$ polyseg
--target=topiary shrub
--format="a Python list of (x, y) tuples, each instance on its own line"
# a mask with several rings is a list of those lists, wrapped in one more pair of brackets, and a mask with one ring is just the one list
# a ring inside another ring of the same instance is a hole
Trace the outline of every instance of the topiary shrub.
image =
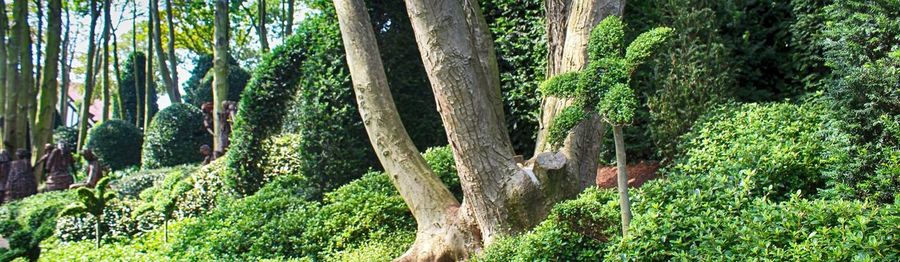
[(88, 134), (87, 139), (86, 148), (91, 149), (103, 164), (107, 165), (113, 170), (118, 170), (137, 165), (140, 165), (141, 157), (141, 149), (143, 138), (140, 130), (130, 123), (120, 120), (115, 119), (103, 122), (91, 128)]
[(174, 166), (192, 163), (197, 163), (203, 160), (203, 156), (199, 152), (199, 148), (203, 145), (212, 145), (212, 138), (205, 128), (203, 122), (203, 113), (197, 108), (186, 103), (172, 104), (158, 113), (153, 119), (145, 134), (142, 153), (142, 168), (149, 169)]
[[(145, 74), (146, 68), (146, 61), (145, 54), (141, 52), (131, 52), (120, 70), (120, 80), (122, 81), (118, 86), (119, 95), (121, 96), (124, 120), (137, 126), (142, 126), (144, 123), (136, 123), (136, 116), (143, 120), (145, 113), (143, 110), (146, 110), (144, 97), (146, 91), (148, 91), (145, 86), (146, 78)], [(149, 89), (150, 102), (147, 106), (149, 106), (149, 115), (151, 119), (159, 111), (157, 102), (156, 83), (150, 82), (151, 86)], [(137, 63), (137, 71), (135, 72), (135, 63)], [(138, 111), (139, 107), (142, 111)]]
[(65, 144), (68, 149), (73, 150), (77, 147), (77, 141), (78, 135), (77, 137), (78, 130), (73, 127), (65, 127), (61, 126), (53, 130), (53, 139), (57, 144), (61, 143)]
[[(211, 70), (213, 65), (212, 56), (207, 54), (202, 54), (194, 60), (194, 67), (191, 72), (191, 77), (185, 82), (184, 87), (185, 93), (184, 98), (185, 102), (199, 108), (205, 103), (212, 102), (212, 87), (213, 75)], [(229, 56), (229, 73), (228, 77), (229, 89), (229, 94), (226, 100), (231, 101), (239, 101), (242, 92), (251, 78), (250, 73), (238, 65), (237, 60)]]
[(73, 191), (59, 191), (40, 194), (17, 201), (3, 204), (0, 208), (0, 233), (10, 244), (11, 249), (0, 249), (0, 261), (11, 261), (17, 258), (23, 258), (33, 261), (37, 260), (41, 253), (40, 243), (54, 234), (58, 214), (68, 205), (78, 199)]

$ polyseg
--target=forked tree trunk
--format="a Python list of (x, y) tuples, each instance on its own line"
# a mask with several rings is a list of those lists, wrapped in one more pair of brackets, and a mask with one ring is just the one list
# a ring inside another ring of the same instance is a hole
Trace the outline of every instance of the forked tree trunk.
[[(408, 0), (406, 5), (425, 67), (433, 88), (440, 113), (452, 147), (465, 199), (457, 207), (455, 199), (446, 196), (446, 189), (422, 162), (399, 120), (389, 93), (366, 9), (361, 0), (335, 0), (336, 6), (361, 114), (379, 157), (418, 222), (417, 238), (412, 247), (398, 261), (423, 261), (464, 259), (501, 236), (519, 233), (529, 229), (545, 218), (553, 204), (575, 196), (591, 183), (595, 174), (600, 132), (595, 125), (584, 125), (577, 130), (593, 140), (568, 141), (562, 153), (542, 152), (522, 168), (513, 159), (514, 153), (505, 127), (496, 60), (487, 26), (476, 2), (464, 1)], [(572, 11), (562, 15), (573, 26), (565, 34), (578, 34), (585, 44), (591, 29), (605, 14), (599, 9), (610, 6), (592, 1), (576, 1)], [(580, 52), (568, 52), (569, 56), (579, 55), (583, 58), (569, 58), (572, 68), (581, 68), (586, 56), (583, 45)]]
[[(48, 25), (47, 34), (46, 57), (44, 64), (43, 81), (38, 96), (37, 116), (34, 125), (34, 143), (32, 143), (32, 151), (36, 159), (44, 154), (44, 149), (43, 145), (52, 141), (52, 130), (54, 123), (55, 108), (57, 103), (58, 72), (61, 35), (62, 35), (61, 28), (62, 19), (61, 14), (61, 0), (49, 0), (48, 7)], [(36, 181), (41, 181), (41, 172), (37, 172), (43, 168), (38, 168), (35, 173)]]
[(174, 85), (168, 66), (165, 61), (166, 57), (165, 51), (162, 44), (162, 35), (160, 21), (158, 2), (160, 0), (150, 0), (150, 10), (152, 25), (153, 36), (152, 41), (155, 46), (157, 58), (159, 59), (158, 65), (161, 78), (166, 88), (166, 91), (172, 104), (181, 103), (181, 96), (178, 88)]
[(214, 72), (213, 79), (214, 129), (214, 152), (225, 152), (225, 140), (228, 139), (225, 135), (225, 128), (221, 116), (224, 111), (222, 103), (227, 99), (229, 90), (228, 80), (229, 68), (228, 64), (229, 48), (229, 27), (228, 0), (215, 0), (215, 31), (214, 64), (213, 68)]
[(96, 48), (94, 41), (96, 23), (99, 16), (96, 9), (96, 0), (90, 0), (90, 29), (88, 37), (89, 44), (87, 58), (87, 69), (85, 73), (86, 77), (84, 91), (83, 100), (81, 105), (79, 121), (79, 134), (77, 146), (79, 150), (83, 148), (88, 129), (90, 119), (90, 115), (89, 111), (92, 100), (91, 99), (93, 95), (93, 85), (94, 81), (93, 66), (94, 57), (96, 52)]

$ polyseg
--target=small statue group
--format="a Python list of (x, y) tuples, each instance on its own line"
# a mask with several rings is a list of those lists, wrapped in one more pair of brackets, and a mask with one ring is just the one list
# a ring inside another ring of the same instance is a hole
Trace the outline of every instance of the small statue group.
[[(224, 155), (230, 143), (230, 136), (238, 108), (237, 102), (232, 101), (223, 101), (222, 106), (223, 110), (218, 113), (218, 118), (222, 127), (222, 135), (219, 142), (224, 150), (211, 152), (208, 145), (204, 145), (200, 150), (202, 155), (205, 156), (204, 165), (220, 156)], [(204, 126), (209, 134), (215, 136), (214, 127), (214, 104), (210, 102), (202, 104), (201, 108), (204, 115)]]
[(25, 149), (16, 149), (16, 160), (12, 159), (6, 150), (0, 149), (0, 202), (8, 202), (20, 199), (36, 194), (38, 190), (38, 181), (34, 174), (35, 167), (39, 167), (47, 175), (45, 186), (40, 192), (47, 192), (82, 187), (94, 187), (103, 175), (103, 169), (97, 158), (90, 149), (85, 149), (82, 154), (84, 158), (88, 163), (87, 169), (88, 179), (83, 183), (74, 184), (74, 179), (69, 169), (74, 169), (75, 161), (70, 151), (65, 144), (60, 143), (57, 147), (47, 143), (44, 148), (45, 154), (32, 166), (31, 161), (31, 153)]

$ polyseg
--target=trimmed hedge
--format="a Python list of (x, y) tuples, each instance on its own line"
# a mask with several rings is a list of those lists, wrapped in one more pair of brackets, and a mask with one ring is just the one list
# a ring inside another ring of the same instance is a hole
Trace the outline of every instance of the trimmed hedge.
[(87, 139), (86, 148), (91, 149), (103, 164), (108, 165), (111, 170), (118, 170), (138, 165), (140, 165), (141, 159), (142, 134), (140, 130), (132, 124), (119, 119), (113, 119), (101, 123), (91, 128), (88, 134)]
[[(194, 67), (191, 72), (191, 77), (184, 84), (185, 93), (184, 98), (185, 102), (199, 108), (205, 103), (212, 101), (212, 85), (213, 75), (211, 70), (213, 65), (212, 56), (207, 54), (203, 54), (194, 59)], [(242, 92), (251, 78), (250, 73), (246, 70), (239, 66), (237, 62), (234, 58), (229, 56), (229, 74), (228, 78), (229, 88), (229, 94), (226, 100), (233, 101), (239, 101)]]
[(66, 145), (66, 146), (70, 151), (74, 151), (77, 147), (78, 131), (75, 127), (65, 127), (61, 126), (53, 130), (53, 141), (58, 144), (58, 143), (62, 143)]
[(187, 103), (182, 103), (169, 106), (158, 113), (153, 119), (146, 131), (143, 145), (142, 168), (149, 169), (175, 166), (203, 161), (203, 157), (199, 152), (199, 148), (203, 145), (212, 145), (212, 138), (205, 128), (203, 122), (203, 113), (197, 108)]

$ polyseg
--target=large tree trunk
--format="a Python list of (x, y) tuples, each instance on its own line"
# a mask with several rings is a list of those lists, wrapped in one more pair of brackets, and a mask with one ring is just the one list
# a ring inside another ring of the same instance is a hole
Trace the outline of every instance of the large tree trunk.
[(111, 107), (110, 92), (109, 60), (109, 40), (112, 22), (110, 14), (111, 4), (110, 0), (104, 0), (103, 8), (104, 10), (104, 18), (103, 39), (102, 44), (103, 48), (102, 61), (102, 98), (102, 121), (106, 121), (109, 120)]
[(266, 11), (266, 0), (257, 0), (257, 7), (258, 21), (257, 30), (261, 49), (262, 53), (267, 53), (269, 49), (269, 46), (267, 38), (266, 21), (267, 16)]
[[(553, 205), (562, 200), (574, 197), (593, 181), (599, 150), (598, 120), (594, 119), (596, 125), (584, 124), (575, 132), (593, 140), (569, 139), (561, 153), (541, 152), (524, 166), (518, 167), (505, 125), (499, 86), (499, 76), (491, 38), (477, 2), (465, 1), (408, 0), (406, 5), (420, 51), (453, 152), (464, 195), (462, 203), (457, 209), (455, 203), (442, 197), (443, 184), (437, 183), (430, 170), (419, 164), (413, 147), (396, 115), (384, 77), (365, 7), (360, 0), (335, 0), (361, 114), (379, 157), (419, 223), (416, 241), (406, 254), (397, 260), (408, 261), (463, 259), (501, 236), (524, 232), (543, 220)], [(604, 16), (599, 7), (610, 7), (610, 2), (578, 1), (570, 5), (573, 11), (561, 15), (567, 22), (566, 36), (573, 35), (573, 47), (579, 38), (585, 44), (591, 28)], [(551, 49), (555, 52), (581, 56), (564, 63), (570, 68), (582, 68), (586, 56), (583, 45), (580, 52)]]
[(225, 152), (226, 141), (225, 132), (223, 124), (224, 119), (220, 118), (224, 111), (221, 103), (227, 99), (229, 90), (228, 80), (229, 70), (228, 62), (229, 50), (229, 29), (228, 0), (216, 0), (215, 5), (215, 36), (213, 88), (214, 120), (214, 152)]
[(157, 58), (159, 59), (158, 65), (160, 74), (166, 89), (166, 91), (172, 104), (181, 103), (181, 97), (180, 92), (173, 82), (167, 64), (165, 63), (166, 55), (162, 45), (162, 33), (161, 29), (158, 2), (160, 0), (150, 0), (150, 8), (153, 36), (152, 41), (155, 46)]
[[(0, 8), (0, 42), (3, 46), (0, 49), (0, 148), (5, 148), (2, 142), (6, 141), (6, 121), (8, 118), (6, 109), (7, 105), (7, 97), (8, 95), (7, 90), (11, 90), (11, 88), (7, 89), (7, 48), (12, 44), (7, 42), (6, 32), (8, 27), (8, 23), (6, 11), (6, 8)], [(6, 5), (5, 0), (0, 0), (0, 6), (5, 7)]]
[(94, 41), (96, 23), (99, 16), (96, 6), (96, 0), (90, 0), (90, 28), (88, 37), (89, 45), (88, 43), (87, 65), (83, 99), (80, 110), (79, 125), (78, 150), (80, 150), (84, 147), (85, 139), (87, 134), (90, 118), (89, 109), (92, 101), (94, 77), (93, 69), (93, 64), (96, 48)]
[[(62, 19), (61, 14), (61, 0), (49, 0), (48, 7), (48, 25), (47, 34), (46, 57), (44, 64), (43, 80), (39, 94), (37, 113), (37, 117), (34, 124), (34, 142), (32, 146), (33, 154), (36, 160), (43, 154), (44, 144), (52, 142), (52, 129), (54, 125), (54, 120), (55, 108), (57, 101), (57, 92), (58, 82), (57, 82), (59, 59), (61, 36), (62, 35), (61, 28)], [(41, 181), (40, 167), (35, 173), (36, 177), (36, 181)]]
[(16, 148), (28, 148), (31, 138), (29, 130), (35, 115), (36, 93), (34, 86), (34, 66), (33, 62), (30, 25), (28, 23), (28, 0), (16, 0), (14, 3), (14, 15), (17, 20), (13, 30), (19, 39), (19, 54), (20, 69), (18, 82), (16, 87), (18, 100), (18, 112), (19, 116), (16, 120), (16, 135), (17, 139), (13, 142)]
[(349, 67), (360, 113), (373, 146), (389, 177), (408, 205), (418, 224), (417, 242), (435, 244), (430, 246), (410, 249), (408, 257), (414, 257), (420, 260), (444, 260), (465, 258), (468, 252), (468, 247), (481, 244), (479, 240), (480, 236), (469, 229), (473, 219), (461, 219), (460, 204), (433, 172), (419, 153), (402, 124), (390, 92), (368, 13), (362, 0), (334, 0)]
[[(173, 20), (173, 13), (172, 0), (166, 0), (166, 6), (168, 30), (168, 50), (171, 78), (171, 82), (177, 92), (178, 90), (178, 80), (177, 65), (178, 63), (175, 51), (175, 26)], [(179, 101), (180, 99), (180, 90), (179, 92)]]
[(35, 41), (36, 59), (34, 77), (35, 81), (35, 85), (34, 89), (38, 91), (41, 87), (41, 77), (42, 69), (41, 60), (42, 56), (43, 26), (44, 17), (43, 8), (43, 2), (48, 0), (36, 0), (35, 3), (36, 8), (37, 24), (37, 34), (35, 37)]

